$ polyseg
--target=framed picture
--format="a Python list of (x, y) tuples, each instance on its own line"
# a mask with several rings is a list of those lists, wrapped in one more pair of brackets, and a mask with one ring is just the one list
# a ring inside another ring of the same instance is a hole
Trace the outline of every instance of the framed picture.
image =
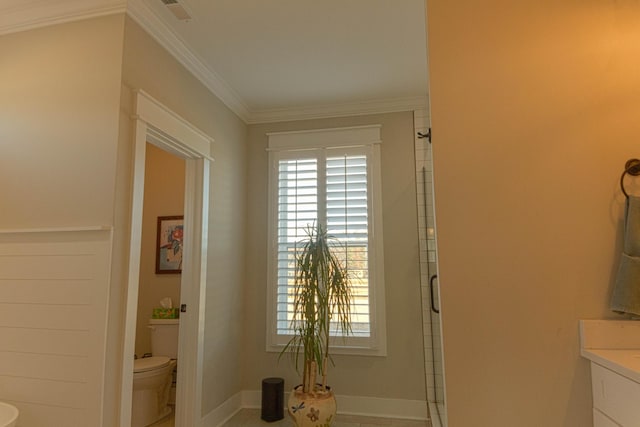
[(160, 216), (157, 222), (157, 241), (156, 264), (156, 274), (180, 274), (182, 267), (183, 245), (183, 216)]

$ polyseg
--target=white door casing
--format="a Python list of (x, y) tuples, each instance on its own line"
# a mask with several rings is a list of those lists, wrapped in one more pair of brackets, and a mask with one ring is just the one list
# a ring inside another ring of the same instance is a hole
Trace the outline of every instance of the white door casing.
[(179, 330), (180, 342), (178, 353), (178, 372), (179, 382), (176, 399), (176, 427), (197, 426), (200, 422), (202, 390), (204, 318), (207, 266), (209, 188), (210, 164), (213, 160), (210, 156), (211, 138), (177, 115), (143, 91), (137, 91), (134, 121), (135, 130), (132, 198), (131, 211), (131, 231), (124, 341), (123, 346), (123, 367), (121, 393), (120, 427), (129, 427), (131, 423), (131, 408), (139, 278), (146, 143), (151, 143), (185, 160), (186, 167), (185, 178), (184, 240), (185, 244), (181, 283), (181, 303), (187, 305), (187, 312), (181, 313)]

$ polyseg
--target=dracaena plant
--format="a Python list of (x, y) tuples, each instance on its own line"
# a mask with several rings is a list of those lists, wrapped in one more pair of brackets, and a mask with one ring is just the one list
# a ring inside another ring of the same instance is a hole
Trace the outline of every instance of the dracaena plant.
[(347, 253), (338, 240), (330, 236), (320, 223), (306, 228), (306, 238), (298, 243), (295, 260), (295, 270), (293, 292), (293, 316), (291, 324), (295, 334), (286, 345), (281, 354), (289, 353), (294, 362), (296, 369), (300, 374), (299, 364), (300, 356), (303, 356), (303, 391), (307, 393), (314, 391), (318, 372), (322, 375), (321, 390), (326, 390), (327, 364), (331, 361), (330, 348), (330, 336), (333, 331), (337, 335), (347, 335), (351, 333), (351, 308), (353, 296), (348, 271), (338, 255)]

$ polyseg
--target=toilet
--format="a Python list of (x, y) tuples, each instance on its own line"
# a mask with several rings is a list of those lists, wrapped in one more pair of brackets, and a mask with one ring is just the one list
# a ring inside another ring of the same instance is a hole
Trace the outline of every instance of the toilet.
[(151, 330), (151, 339), (152, 357), (139, 358), (134, 361), (132, 411), (132, 427), (144, 427), (152, 424), (171, 413), (170, 398), (176, 394), (172, 389), (174, 371), (177, 365), (178, 335), (179, 319), (150, 319), (148, 325)]

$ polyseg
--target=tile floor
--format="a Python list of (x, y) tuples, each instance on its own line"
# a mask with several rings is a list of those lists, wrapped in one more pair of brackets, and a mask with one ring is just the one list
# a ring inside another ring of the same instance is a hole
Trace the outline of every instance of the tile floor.
[[(338, 415), (332, 427), (431, 427), (431, 423), (427, 420), (404, 420), (362, 416), (342, 415)], [(243, 409), (223, 425), (223, 427), (296, 427), (286, 413), (284, 419), (276, 422), (267, 422), (260, 419), (261, 412), (260, 409)], [(172, 415), (152, 425), (152, 427), (174, 427), (174, 422), (173, 415)]]
[[(401, 420), (373, 417), (345, 415), (337, 415), (336, 420), (331, 427), (431, 427), (430, 421)], [(264, 427), (268, 426), (275, 427), (296, 427), (286, 412), (284, 420), (274, 422), (267, 422), (260, 419), (261, 412), (260, 409), (243, 409), (227, 422), (223, 427)]]
[(170, 415), (153, 424), (148, 427), (174, 427), (175, 425), (174, 419), (174, 415), (173, 411)]

